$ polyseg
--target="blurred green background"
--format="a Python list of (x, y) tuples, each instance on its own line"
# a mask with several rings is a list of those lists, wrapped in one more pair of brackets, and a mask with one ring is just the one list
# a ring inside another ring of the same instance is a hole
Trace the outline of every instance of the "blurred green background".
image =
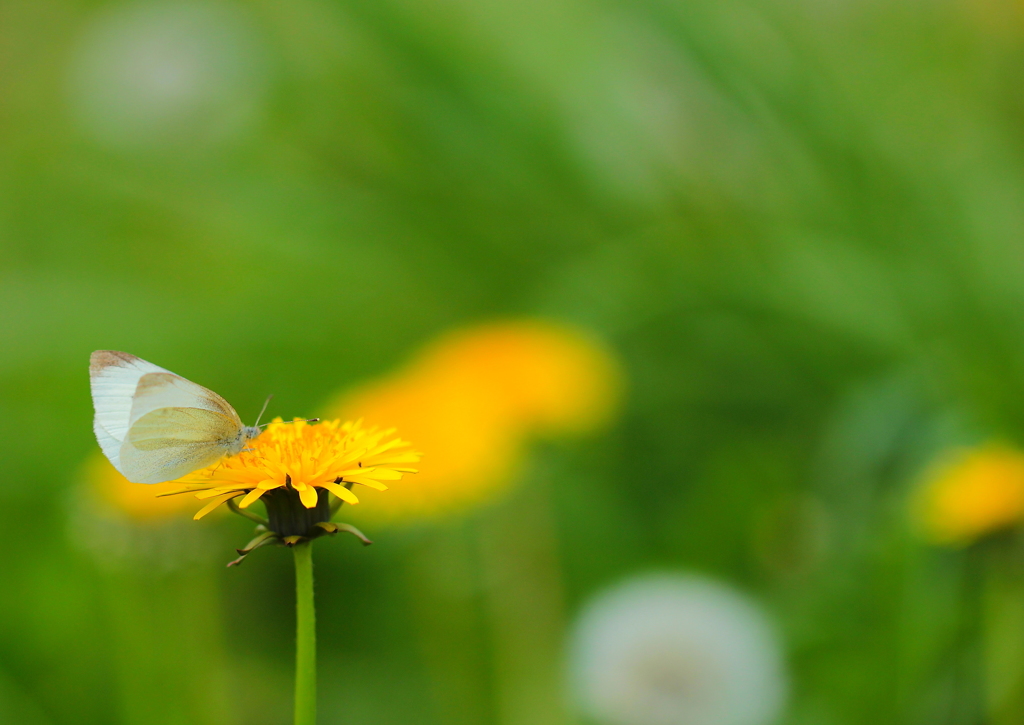
[[(604, 341), (621, 363), (627, 386), (623, 407), (607, 430), (572, 440), (537, 442), (516, 486), (484, 505), (455, 516), (369, 531), (374, 547), (338, 539), (317, 543), (322, 723), (550, 725), (591, 722), (563, 699), (563, 632), (592, 595), (638, 571), (696, 571), (726, 582), (756, 600), (778, 630), (791, 686), (779, 723), (1019, 724), (1024, 718), (1024, 548), (1013, 531), (960, 548), (929, 546), (912, 519), (913, 491), (927, 465), (950, 445), (1024, 440), (1024, 7), (1016, 0), (268, 0), (131, 2), (0, 0), (0, 523), (0, 721), (28, 725), (262, 725), (289, 721), (294, 627), (291, 556), (277, 549), (257, 551), (239, 570), (222, 568), (252, 528), (240, 518), (181, 523), (203, 552), (179, 557), (173, 542), (105, 544), (76, 504), (80, 465), (95, 451), (85, 363), (92, 349), (125, 349), (222, 393), (248, 422), (271, 391), (273, 415), (316, 415), (335, 392), (390, 372), (445, 331), (494, 319), (536, 317), (573, 325)], [(551, 617), (530, 630), (531, 605)]]

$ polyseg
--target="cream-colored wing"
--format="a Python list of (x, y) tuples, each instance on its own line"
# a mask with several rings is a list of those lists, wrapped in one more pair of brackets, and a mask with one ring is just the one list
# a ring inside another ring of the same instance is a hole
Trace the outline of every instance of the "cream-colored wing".
[(240, 427), (232, 418), (222, 413), (192, 407), (180, 408), (161, 407), (146, 414), (134, 422), (119, 450), (120, 470), (130, 482), (150, 484), (173, 480), (214, 463), (226, 455), (237, 453), (241, 444)]
[(98, 422), (94, 420), (94, 433), (102, 451), (115, 467), (120, 471), (119, 450), (122, 442), (117, 440), (110, 435)]
[(172, 373), (166, 372), (156, 372), (143, 375), (138, 381), (132, 404), (128, 428), (134, 428), (136, 422), (154, 411), (164, 408), (191, 408), (204, 410), (226, 416), (232, 420), (239, 431), (242, 427), (242, 422), (230, 404), (215, 392)]
[(128, 431), (133, 399), (140, 379), (148, 373), (167, 373), (168, 371), (132, 355), (116, 351), (103, 350), (93, 352), (90, 358), (90, 371), (91, 389), (95, 412), (94, 431), (102, 450), (115, 467), (119, 468), (119, 449)]

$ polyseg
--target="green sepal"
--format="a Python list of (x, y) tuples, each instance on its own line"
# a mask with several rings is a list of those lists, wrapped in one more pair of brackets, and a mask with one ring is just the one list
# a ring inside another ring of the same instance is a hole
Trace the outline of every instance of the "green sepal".
[(320, 522), (315, 525), (321, 528), (328, 534), (333, 535), (339, 532), (346, 532), (355, 536), (366, 546), (371, 545), (373, 542), (366, 537), (359, 529), (349, 524), (333, 522)]
[(234, 513), (255, 522), (257, 524), (265, 526), (269, 523), (268, 520), (250, 511), (241, 509), (237, 504), (234, 498), (230, 498), (227, 502), (229, 509)]
[(254, 550), (279, 540), (278, 536), (275, 532), (265, 531), (247, 544), (244, 548), (236, 550), (240, 556), (227, 564), (228, 567), (237, 566)]
[(365, 547), (373, 543), (368, 537), (355, 527), (349, 524), (332, 522), (332, 526), (336, 527), (333, 533), (342, 532), (347, 532), (357, 537)]

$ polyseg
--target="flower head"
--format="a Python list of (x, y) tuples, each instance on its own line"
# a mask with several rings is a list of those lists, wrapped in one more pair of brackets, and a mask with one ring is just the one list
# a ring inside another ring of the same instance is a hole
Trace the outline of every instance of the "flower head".
[(117, 3), (96, 12), (78, 41), (70, 72), (70, 110), (79, 127), (97, 142), (112, 149), (198, 148), (229, 142), (259, 118), (266, 99), (268, 77), (262, 40), (244, 4), (186, 0), (157, 0), (153, 2)]
[(139, 525), (157, 526), (168, 520), (177, 519), (189, 505), (187, 501), (159, 498), (164, 493), (175, 488), (175, 484), (170, 482), (143, 486), (128, 481), (98, 449), (88, 459), (82, 467), (80, 476), (92, 499), (115, 516)]
[(171, 489), (173, 484), (165, 483), (146, 486), (129, 482), (98, 449), (84, 462), (77, 475), (77, 485), (69, 498), (69, 535), (74, 545), (89, 554), (101, 568), (121, 571), (137, 567), (150, 571), (171, 571), (203, 560), (210, 545), (210, 532), (197, 530), (180, 519), (181, 513), (193, 505), (186, 499), (157, 498), (161, 493)]
[[(525, 460), (529, 443), (534, 437), (576, 434), (598, 429), (613, 417), (621, 395), (622, 380), (619, 366), (609, 350), (575, 328), (534, 320), (487, 323), (448, 333), (426, 347), (403, 369), (355, 390), (345, 392), (327, 408), (340, 417), (362, 416), (370, 423), (394, 424), (429, 452), (414, 487), (405, 487), (365, 512), (365, 516), (378, 520), (406, 521), (458, 513), (500, 495), (511, 484)], [(444, 486), (445, 496), (436, 496), (436, 486)]]
[(270, 498), (285, 493), (294, 498), (306, 509), (316, 509), (328, 501), (328, 494), (332, 494), (340, 501), (356, 505), (360, 501), (350, 489), (357, 484), (380, 490), (388, 489), (384, 482), (401, 479), (403, 474), (417, 472), (408, 465), (419, 460), (420, 454), (410, 448), (410, 444), (394, 435), (395, 429), (365, 428), (360, 421), (341, 423), (338, 419), (311, 425), (299, 419), (287, 424), (277, 417), (242, 453), (180, 479), (181, 487), (162, 495), (192, 492), (197, 499), (208, 501), (193, 517), (198, 520), (225, 502), (241, 497), (237, 506), (243, 510), (262, 498), (271, 510)]
[(947, 455), (927, 476), (919, 498), (919, 515), (925, 535), (935, 543), (965, 545), (987, 534), (1007, 527), (1024, 520), (1024, 453), (1005, 445), (991, 443), (974, 448), (958, 450)]
[(574, 628), (570, 661), (577, 702), (595, 721), (615, 725), (765, 725), (776, 720), (785, 702), (787, 685), (781, 651), (772, 626), (758, 607), (731, 588), (703, 577), (662, 575), (637, 578), (597, 597), (588, 605)]
[(491, 404), (509, 423), (529, 432), (553, 435), (587, 432), (601, 427), (611, 418), (621, 393), (618, 364), (606, 348), (580, 330), (539, 320), (519, 320), (481, 325), (447, 334), (427, 348), (420, 356), (416, 372), (427, 379), (438, 381), (457, 376), (464, 386), (474, 386), (485, 393)]

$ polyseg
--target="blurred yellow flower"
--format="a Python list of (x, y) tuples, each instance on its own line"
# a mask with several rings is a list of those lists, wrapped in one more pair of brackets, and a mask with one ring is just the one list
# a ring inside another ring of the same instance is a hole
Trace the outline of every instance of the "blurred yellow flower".
[(74, 545), (91, 556), (96, 564), (105, 570), (128, 571), (140, 566), (143, 570), (166, 572), (207, 560), (211, 542), (207, 532), (197, 531), (181, 514), (194, 508), (192, 500), (157, 498), (175, 486), (172, 482), (150, 485), (131, 483), (120, 474), (100, 451), (96, 450), (82, 465), (78, 478), (79, 484), (70, 499), (68, 532)]
[(368, 423), (396, 425), (428, 453), (421, 463), (415, 487), (403, 487), (366, 513), (378, 519), (414, 519), (456, 512), (493, 497), (507, 486), (520, 466), (530, 436), (586, 432), (607, 423), (618, 405), (622, 381), (616, 362), (605, 349), (575, 329), (540, 321), (514, 321), (476, 326), (446, 335), (424, 349), (408, 366), (389, 377), (341, 395), (327, 408), (330, 415), (364, 418)]
[(171, 482), (145, 486), (130, 482), (119, 472), (98, 449), (84, 464), (82, 477), (91, 497), (110, 511), (138, 523), (147, 524), (151, 523), (155, 524), (177, 516), (191, 506), (187, 501), (161, 499), (157, 497), (176, 486)]
[(557, 434), (592, 430), (607, 421), (615, 407), (619, 394), (618, 368), (607, 351), (576, 330), (539, 321), (519, 321), (478, 326), (447, 335), (426, 349), (419, 359), (419, 374), (428, 381), (439, 381), (454, 375), (466, 383), (480, 387), (508, 420), (538, 431)]
[(984, 535), (1012, 525), (1024, 520), (1024, 453), (1014, 448), (1000, 444), (989, 444), (957, 451), (934, 469), (925, 482), (919, 503), (921, 519), (926, 536), (935, 543), (959, 545), (968, 545)]
[(396, 429), (366, 428), (359, 422), (326, 421), (312, 425), (301, 419), (286, 424), (278, 417), (241, 453), (180, 479), (175, 488), (160, 495), (167, 496), (182, 493), (194, 493), (196, 499), (210, 499), (193, 517), (197, 520), (227, 501), (242, 496), (239, 508), (245, 508), (276, 489), (294, 490), (305, 509), (315, 509), (320, 502), (320, 490), (325, 491), (350, 504), (357, 504), (360, 500), (349, 490), (355, 483), (379, 490), (388, 490), (384, 481), (400, 480), (404, 473), (416, 473), (408, 465), (419, 460), (420, 454), (410, 449), (410, 444), (393, 435)]

